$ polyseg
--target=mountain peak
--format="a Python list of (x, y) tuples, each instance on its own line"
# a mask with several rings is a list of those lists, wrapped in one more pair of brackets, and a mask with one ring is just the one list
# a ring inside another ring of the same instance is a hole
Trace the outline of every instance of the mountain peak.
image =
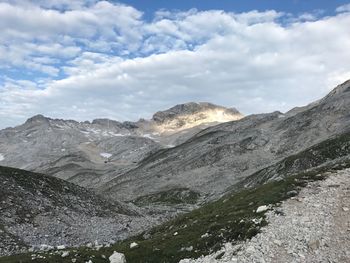
[(183, 116), (196, 114), (200, 113), (204, 113), (210, 111), (220, 111), (225, 114), (230, 115), (241, 115), (239, 111), (237, 109), (233, 108), (228, 108), (210, 103), (208, 102), (186, 102), (188, 103), (179, 104), (172, 107), (164, 111), (159, 111), (154, 114), (152, 118), (152, 120), (158, 123), (163, 123), (167, 121), (172, 120), (178, 117)]
[(218, 123), (231, 121), (240, 119), (244, 116), (235, 108), (228, 108), (207, 102), (190, 102), (182, 104), (175, 105), (175, 106), (164, 111), (159, 111), (153, 115), (152, 120), (155, 125), (156, 130), (157, 130), (161, 133), (167, 132), (171, 132), (171, 133), (201, 125), (207, 125), (211, 123)]
[(41, 114), (37, 114), (39, 115), (36, 115), (26, 120), (28, 121), (24, 122), (27, 124), (42, 123), (46, 123), (49, 122), (49, 118), (46, 117)]

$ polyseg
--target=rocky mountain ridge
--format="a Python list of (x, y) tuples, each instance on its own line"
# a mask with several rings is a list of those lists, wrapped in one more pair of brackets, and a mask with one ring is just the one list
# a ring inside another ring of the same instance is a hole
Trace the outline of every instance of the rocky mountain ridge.
[[(252, 174), (289, 156), (330, 138), (348, 131), (349, 121), (348, 117), (350, 96), (349, 90), (350, 82), (348, 81), (337, 87), (324, 98), (307, 106), (292, 110), (284, 114), (278, 111), (270, 113), (252, 115), (242, 118), (235, 109), (227, 109), (207, 103), (189, 103), (176, 106), (166, 111), (156, 113), (151, 121), (140, 120), (136, 123), (122, 123), (101, 119), (95, 120), (91, 123), (48, 119), (41, 116), (34, 117), (21, 126), (11, 129), (6, 129), (0, 132), (0, 153), (5, 157), (1, 164), (43, 172), (95, 190), (100, 193), (116, 200), (140, 203), (144, 205), (158, 203), (164, 198), (168, 200), (184, 200), (183, 205), (198, 204), (219, 198), (229, 187), (239, 183)], [(204, 128), (207, 123), (197, 124), (196, 120), (211, 120), (213, 110), (229, 116), (235, 120)], [(197, 126), (182, 130), (183, 115), (188, 119), (190, 124), (196, 123)], [(153, 127), (168, 127), (166, 132), (148, 134)], [(169, 139), (173, 140), (181, 140), (173, 147), (165, 147)], [(165, 210), (175, 207), (173, 203), (165, 204)], [(179, 127), (178, 132), (172, 133), (173, 126)], [(155, 136), (163, 137), (163, 141), (158, 140)], [(144, 133), (140, 137), (141, 129)], [(23, 167), (23, 163), (30, 166)]]
[[(38, 115), (29, 119), (22, 125), (0, 131), (0, 164), (44, 173), (58, 177), (88, 188), (97, 188), (101, 185), (106, 183), (113, 178), (135, 167), (142, 159), (163, 148), (167, 148), (181, 142), (193, 134), (206, 127), (214, 124), (210, 117), (213, 112), (222, 115), (224, 119), (214, 119), (218, 121), (237, 119), (242, 116), (239, 112), (208, 103), (189, 103), (178, 105), (167, 111), (159, 112), (150, 120), (141, 120), (137, 122), (122, 122), (106, 119), (96, 119), (91, 122), (79, 122), (72, 120), (53, 119)], [(193, 118), (194, 122), (183, 127), (180, 123)], [(178, 127), (171, 126), (177, 122)], [(197, 114), (194, 120), (192, 114)], [(162, 122), (158, 119), (161, 114)]]
[(291, 155), (295, 154), (332, 137), (348, 132), (350, 121), (347, 114), (350, 110), (350, 80), (333, 89), (328, 96), (297, 111), (293, 110), (284, 114), (277, 112), (266, 114), (251, 115), (236, 121), (224, 123), (204, 129), (185, 142), (173, 148), (161, 150), (142, 161), (139, 166), (114, 179), (99, 189), (114, 198), (129, 201), (139, 198), (144, 195), (154, 194), (179, 188), (194, 192), (199, 196), (198, 200), (212, 200), (219, 197), (230, 186), (237, 184), (250, 175)]
[[(59, 174), (71, 181), (77, 180), (80, 184), (95, 185), (95, 191), (113, 200), (122, 200), (138, 211), (144, 212), (151, 221), (163, 214), (191, 211), (155, 228), (148, 229), (143, 233), (101, 250), (87, 247), (78, 250), (72, 249), (66, 259), (62, 259), (60, 252), (41, 254), (54, 262), (58, 259), (67, 262), (78, 259), (87, 261), (99, 258), (99, 262), (105, 262), (103, 255), (111, 255), (113, 251), (124, 253), (128, 262), (177, 262), (185, 258), (197, 258), (202, 255), (212, 254), (209, 259), (222, 257), (226, 259), (225, 251), (215, 254), (225, 243), (240, 242), (253, 237), (267, 224), (264, 212), (278, 206), (281, 202), (297, 195), (308, 183), (323, 180), (332, 172), (350, 167), (350, 120), (349, 116), (350, 104), (350, 80), (337, 87), (324, 98), (304, 107), (294, 109), (284, 114), (277, 111), (272, 113), (251, 115), (235, 121), (227, 122), (201, 129), (188, 139), (173, 147), (165, 147), (149, 138), (142, 138), (142, 143), (146, 139), (150, 140), (148, 147), (154, 146), (154, 151), (147, 153), (131, 164), (126, 164), (123, 169), (115, 164), (121, 165), (122, 156), (130, 149), (131, 142), (141, 139), (136, 136), (118, 136), (93, 143), (101, 147), (110, 147), (94, 153), (103, 157), (101, 164), (101, 174), (96, 174), (96, 161), (92, 162), (91, 175), (86, 167), (78, 176), (68, 174), (87, 160), (93, 160), (91, 141), (80, 145), (79, 152), (70, 153), (57, 161), (62, 163), (47, 169), (58, 169), (51, 174)], [(40, 122), (40, 116), (23, 125), (29, 125), (19, 133), (46, 135), (53, 131), (51, 122), (44, 121), (46, 129), (37, 129), (33, 123)], [(72, 141), (78, 139), (61, 126), (63, 138), (68, 138)], [(27, 259), (28, 255), (3, 259), (13, 263), (16, 258)], [(122, 151), (116, 160), (109, 150)], [(238, 258), (229, 250), (226, 257)], [(106, 120), (97, 120), (94, 125), (102, 125)], [(140, 152), (139, 143), (135, 142), (135, 151)], [(172, 122), (172, 116), (160, 123)], [(40, 136), (36, 135), (34, 141), (39, 141)], [(124, 137), (118, 143), (116, 137)], [(250, 258), (249, 251), (243, 257)], [(61, 167), (67, 165), (65, 172)], [(6, 139), (12, 139), (11, 133)], [(259, 244), (263, 250), (267, 247)], [(4, 154), (5, 161), (9, 155)], [(130, 155), (125, 161), (130, 160)], [(48, 144), (49, 140), (43, 141)]]

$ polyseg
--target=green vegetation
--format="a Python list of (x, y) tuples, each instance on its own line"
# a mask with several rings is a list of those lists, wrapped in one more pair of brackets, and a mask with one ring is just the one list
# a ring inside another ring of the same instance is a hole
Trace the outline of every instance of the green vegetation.
[(184, 204), (196, 204), (198, 199), (200, 196), (200, 194), (187, 188), (175, 188), (167, 191), (163, 191), (152, 194), (151, 194), (137, 198), (134, 202), (136, 205), (143, 206), (153, 204), (163, 204), (167, 205)]
[[(149, 262), (155, 263), (160, 262), (177, 262), (181, 259), (186, 258), (195, 258), (219, 250), (224, 242), (232, 241), (231, 242), (248, 239), (257, 234), (262, 226), (267, 225), (263, 213), (258, 214), (254, 211), (261, 205), (277, 205), (282, 201), (289, 197), (292, 190), (297, 190), (306, 185), (309, 181), (320, 180), (324, 178), (317, 170), (313, 172), (303, 173), (278, 181), (265, 184), (254, 189), (246, 189), (237, 193), (229, 194), (214, 202), (206, 205), (189, 213), (180, 216), (175, 219), (138, 236), (130, 238), (111, 247), (98, 250), (83, 247), (78, 249), (73, 249), (68, 257), (63, 258), (59, 255), (51, 255), (47, 252), (38, 254), (46, 258), (44, 259), (36, 259), (36, 262), (72, 262), (72, 258), (77, 258), (79, 262), (85, 262), (91, 259), (95, 263), (108, 262), (108, 258), (115, 250), (125, 254), (128, 263)], [(27, 262), (31, 262), (32, 253), (8, 257), (0, 258), (0, 263)], [(129, 246), (131, 242), (138, 242), (139, 248), (130, 249)], [(102, 255), (106, 255), (107, 259), (103, 259)]]

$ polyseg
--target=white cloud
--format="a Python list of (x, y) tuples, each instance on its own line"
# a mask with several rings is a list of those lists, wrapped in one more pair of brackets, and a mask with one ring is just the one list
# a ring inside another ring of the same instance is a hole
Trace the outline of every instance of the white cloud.
[[(114, 4), (104, 1), (22, 1), (0, 2), (0, 26), (2, 30), (0, 38), (0, 49), (7, 50), (0, 57), (0, 67), (11, 66), (20, 66), (25, 67), (27, 71), (37, 71), (53, 75), (58, 75), (58, 69), (48, 65), (44, 62), (32, 57), (49, 56), (54, 59), (59, 58), (64, 64), (64, 59), (77, 56), (82, 49), (89, 50), (117, 51), (122, 50), (136, 51), (141, 42), (140, 29), (142, 13), (132, 7), (120, 4)], [(50, 8), (65, 8), (64, 10), (50, 9)]]
[[(350, 69), (347, 62), (350, 58), (349, 13), (340, 13), (334, 16), (322, 18), (305, 14), (295, 17), (274, 11), (259, 12), (253, 11), (239, 14), (213, 10), (201, 12), (194, 9), (187, 12), (170, 12), (166, 10), (158, 11), (152, 23), (142, 20), (142, 13), (132, 7), (104, 2), (70, 5), (68, 11), (55, 11), (36, 6), (27, 1), (28, 7), (10, 5), (4, 6), (18, 12), (5, 19), (0, 16), (0, 23), (15, 21), (17, 16), (23, 16), (24, 21), (29, 20), (25, 9), (32, 9), (36, 12), (36, 21), (23, 22), (6, 27), (5, 34), (0, 36), (0, 66), (9, 68), (23, 66), (45, 72), (52, 75), (58, 74), (58, 68), (67, 76), (57, 80), (38, 78), (28, 82), (4, 77), (0, 89), (0, 118), (2, 126), (13, 125), (32, 115), (40, 113), (54, 117), (84, 120), (99, 117), (109, 117), (121, 120), (135, 120), (141, 117), (149, 117), (155, 111), (188, 101), (208, 101), (219, 104), (236, 107), (245, 113), (267, 112), (277, 110), (285, 111), (295, 106), (303, 105), (326, 94), (329, 88), (350, 77)], [(59, 8), (69, 7), (55, 6), (60, 2), (50, 1), (49, 5)], [(59, 27), (60, 23), (73, 26), (69, 29)], [(11, 46), (1, 44), (10, 40), (15, 43)], [(35, 35), (40, 30), (46, 34)]]
[(343, 5), (337, 8), (336, 11), (337, 12), (350, 12), (350, 2), (349, 4)]

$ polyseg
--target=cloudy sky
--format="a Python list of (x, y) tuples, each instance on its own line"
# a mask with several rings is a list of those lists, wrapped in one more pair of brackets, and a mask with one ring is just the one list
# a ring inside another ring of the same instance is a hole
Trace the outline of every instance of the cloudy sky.
[(226, 106), (235, 107), (245, 114), (275, 111), (286, 111), (295, 106), (300, 106), (320, 98), (336, 85), (350, 78), (350, 1), (253, 0), (249, 1), (209, 0), (163, 1), (127, 0), (123, 2), (88, 0), (0, 0), (0, 128), (19, 124), (29, 117), (39, 113), (50, 117), (89, 120), (99, 117), (107, 117), (119, 120), (136, 120), (141, 117), (148, 118), (156, 111), (189, 101), (207, 101)]

